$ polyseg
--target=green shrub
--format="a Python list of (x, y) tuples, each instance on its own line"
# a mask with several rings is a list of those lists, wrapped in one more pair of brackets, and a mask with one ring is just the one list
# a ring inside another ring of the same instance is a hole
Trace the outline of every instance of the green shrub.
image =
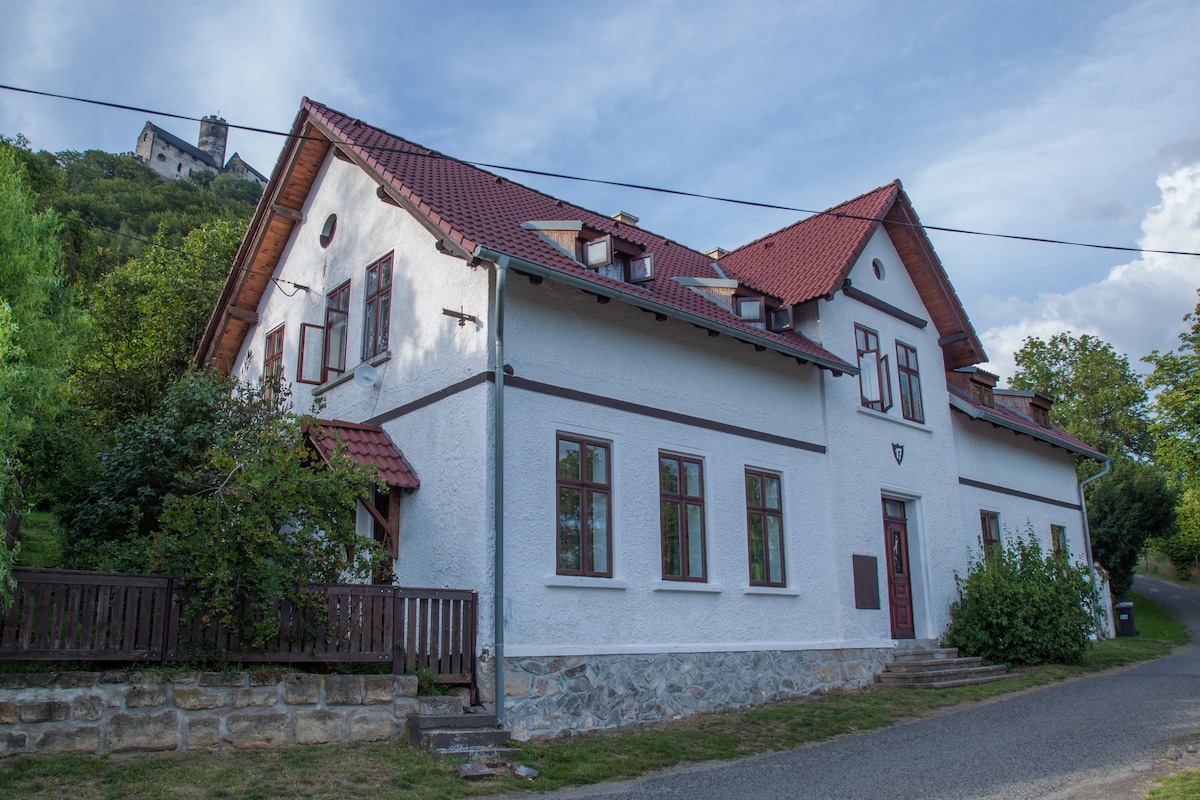
[(965, 580), (956, 575), (959, 597), (951, 606), (951, 622), (945, 640), (965, 655), (983, 657), (986, 662), (1025, 665), (1045, 663), (1078, 663), (1085, 655), (1094, 625), (1095, 593), (1086, 567), (1069, 563), (1065, 556), (1045, 556), (1031, 526), (1024, 537), (1017, 536), (985, 549), (972, 565)]

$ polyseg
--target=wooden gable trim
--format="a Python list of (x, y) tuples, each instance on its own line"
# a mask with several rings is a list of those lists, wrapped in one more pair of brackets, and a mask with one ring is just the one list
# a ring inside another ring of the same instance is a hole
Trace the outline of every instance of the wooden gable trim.
[(246, 235), (243, 239), (197, 351), (196, 362), (202, 365), (212, 365), (221, 372), (229, 372), (250, 328), (258, 321), (256, 311), (301, 214), (301, 209), (330, 147), (329, 140), (309, 123), (306, 111), (302, 111), (293, 125), (294, 138), (290, 139), (257, 207)]
[(852, 286), (851, 279), (847, 278), (844, 282), (842, 288), (844, 295), (919, 329), (923, 329), (928, 325), (928, 321), (916, 315), (910, 313), (881, 299)]
[(988, 361), (983, 347), (936, 254), (906, 196), (901, 191), (884, 216), (884, 226), (940, 336), (946, 369), (954, 369)]

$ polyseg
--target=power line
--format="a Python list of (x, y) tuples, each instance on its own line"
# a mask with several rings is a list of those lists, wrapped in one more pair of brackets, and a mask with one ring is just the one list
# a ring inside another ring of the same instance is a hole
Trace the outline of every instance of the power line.
[[(406, 155), (455, 161), (475, 167), (564, 180), (602, 185), (772, 210), (882, 223), (881, 218), (823, 210), (808, 209), (766, 202), (741, 199), (642, 184), (574, 175), (456, 158), (435, 151), (419, 152), (406, 148), (371, 145), (368, 149), (374, 152), (398, 152)], [(1153, 249), (1075, 241), (1053, 238), (1001, 233), (909, 222), (888, 221), (889, 224), (940, 232), (1000, 239), (1122, 252), (1200, 257), (1200, 252)], [(188, 121), (203, 122), (202, 118), (134, 106), (0, 84), (2, 90), (28, 94)], [(224, 123), (228, 128), (297, 140), (327, 141), (323, 138), (306, 136), (289, 132), (230, 123)]]

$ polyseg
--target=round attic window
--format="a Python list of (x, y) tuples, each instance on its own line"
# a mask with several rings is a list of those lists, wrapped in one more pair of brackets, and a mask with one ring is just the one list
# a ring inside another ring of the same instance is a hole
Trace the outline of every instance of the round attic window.
[(325, 221), (319, 237), (321, 247), (327, 248), (333, 240), (337, 224), (337, 219), (336, 214), (330, 214)]
[(873, 259), (872, 266), (875, 277), (880, 280), (883, 280), (885, 276), (885, 269), (883, 263), (878, 259)]

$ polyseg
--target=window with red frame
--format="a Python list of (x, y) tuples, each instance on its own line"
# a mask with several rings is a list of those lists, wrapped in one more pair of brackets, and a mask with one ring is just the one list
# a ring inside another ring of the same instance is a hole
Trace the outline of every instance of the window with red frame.
[(610, 444), (567, 434), (559, 434), (557, 438), (557, 475), (556, 479), (557, 501), (557, 574), (602, 577), (612, 577), (611, 548), (611, 477)]
[(284, 335), (284, 325), (276, 328), (265, 335), (263, 380), (266, 387), (266, 393), (271, 396), (275, 394), (284, 379), (283, 351)]
[(784, 566), (784, 536), (782, 514), (781, 478), (779, 474), (746, 468), (745, 472), (750, 585), (786, 586), (786, 576)]
[(981, 537), (984, 548), (987, 549), (999, 545), (1000, 541), (1000, 535), (999, 514), (995, 512), (981, 510), (980, 514), (981, 522)]
[(392, 278), (392, 257), (390, 254), (368, 267), (366, 273), (366, 296), (364, 318), (362, 360), (367, 360), (386, 351), (388, 347), (390, 320), (390, 306)]
[(348, 316), (350, 293), (350, 282), (348, 281), (327, 294), (325, 322), (325, 337), (322, 362), (322, 382), (345, 372)]
[(919, 377), (919, 369), (916, 349), (909, 345), (897, 341), (897, 368), (900, 392), (902, 416), (906, 419), (920, 423), (924, 423), (922, 398)]
[(662, 576), (665, 580), (706, 581), (705, 556), (703, 476), (702, 462), (696, 458), (664, 453), (659, 455), (660, 494), (660, 523), (662, 554)]
[(856, 325), (855, 330), (857, 357), (859, 370), (861, 405), (879, 411), (886, 411), (893, 407), (890, 382), (890, 369), (887, 356), (880, 353), (878, 333), (860, 325)]

